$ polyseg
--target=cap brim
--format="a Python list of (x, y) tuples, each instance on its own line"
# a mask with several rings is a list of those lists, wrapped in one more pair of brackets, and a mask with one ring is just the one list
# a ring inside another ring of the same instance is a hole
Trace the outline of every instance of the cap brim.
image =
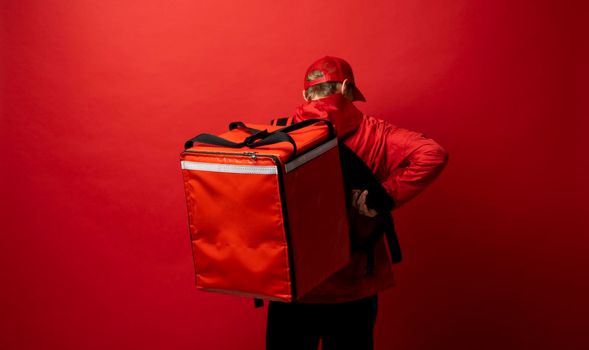
[(354, 97), (354, 101), (361, 101), (366, 102), (366, 99), (360, 90), (355, 86), (354, 85), (354, 89), (353, 93)]

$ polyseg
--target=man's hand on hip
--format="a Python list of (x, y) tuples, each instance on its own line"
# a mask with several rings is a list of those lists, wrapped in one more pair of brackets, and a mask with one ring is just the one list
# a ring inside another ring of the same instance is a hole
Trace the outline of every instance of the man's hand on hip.
[(352, 197), (352, 206), (357, 209), (358, 209), (359, 213), (365, 216), (370, 217), (374, 217), (378, 214), (376, 210), (368, 208), (366, 204), (366, 198), (369, 192), (366, 190), (363, 191), (354, 189), (352, 192), (353, 196)]

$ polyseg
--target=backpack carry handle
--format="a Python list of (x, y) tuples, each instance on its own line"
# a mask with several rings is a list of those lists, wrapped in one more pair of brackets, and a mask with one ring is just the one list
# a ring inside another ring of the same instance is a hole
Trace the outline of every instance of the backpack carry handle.
[(237, 128), (241, 128), (247, 131), (252, 134), (254, 134), (260, 132), (261, 130), (249, 127), (242, 122), (240, 121), (234, 121), (236, 122), (231, 122), (229, 125), (229, 129), (230, 131), (235, 129)]
[(184, 145), (185, 150), (193, 147), (195, 142), (199, 142), (201, 143), (214, 145), (227, 147), (234, 148), (239, 148), (243, 147), (243, 143), (238, 143), (231, 141), (225, 139), (215, 135), (204, 133), (196, 136), (186, 141)]
[[(193, 147), (194, 142), (198, 142), (215, 145), (234, 148), (240, 148), (244, 146), (249, 142), (253, 142), (256, 139), (266, 137), (268, 134), (267, 130), (261, 130), (253, 128), (247, 127), (243, 122), (237, 121), (229, 124), (229, 131), (237, 128), (241, 128), (252, 134), (252, 135), (246, 138), (243, 143), (238, 143), (224, 139), (218, 136), (206, 133), (200, 134), (190, 139), (185, 142), (184, 147), (186, 149)], [(262, 132), (266, 132), (265, 136)]]
[(322, 119), (307, 119), (300, 122), (290, 125), (278, 130), (282, 132), (287, 133), (312, 125), (319, 122), (322, 122), (326, 124), (328, 128), (328, 140), (336, 137), (335, 130), (332, 123), (330, 121)]
[[(328, 127), (329, 135), (328, 139), (335, 137), (335, 130), (332, 123), (330, 121), (322, 119), (309, 119), (298, 122), (300, 123), (289, 124), (285, 127), (276, 131), (287, 133), (312, 125), (316, 123), (321, 122), (325, 123)], [(236, 128), (241, 128), (253, 134), (260, 132), (261, 130), (249, 127), (240, 121), (236, 121), (229, 124), (229, 130), (232, 130)], [(290, 118), (280, 118), (286, 120)], [(275, 125), (279, 125), (278, 123)]]
[(243, 142), (234, 142), (212, 134), (201, 134), (187, 141), (184, 146), (187, 149), (193, 147), (194, 142), (198, 142), (208, 144), (233, 148), (241, 148), (246, 146), (252, 148), (283, 142), (289, 142), (293, 147), (293, 151), (291, 158), (296, 157), (297, 151), (296, 143), (289, 132), (295, 131), (319, 122), (325, 123), (328, 127), (328, 140), (335, 137), (335, 131), (332, 123), (326, 120), (318, 119), (310, 119), (270, 132), (266, 129), (260, 130), (248, 127), (242, 122), (233, 122), (229, 124), (229, 129), (241, 128), (253, 134), (245, 138)]
[(242, 148), (246, 146), (252, 148), (256, 148), (261, 146), (273, 144), (281, 142), (289, 142), (293, 147), (293, 157), (296, 155), (297, 147), (293, 138), (288, 134), (278, 131), (270, 133), (266, 130), (264, 130), (245, 138), (243, 142), (234, 142), (212, 134), (200, 134), (186, 142), (184, 146), (187, 149), (193, 147), (194, 143), (195, 142), (232, 148)]
[(293, 138), (289, 134), (282, 132), (278, 130), (269, 134), (267, 137), (255, 143), (248, 145), (251, 148), (283, 142), (289, 142), (293, 147), (292, 158), (296, 157), (297, 149), (296, 143)]

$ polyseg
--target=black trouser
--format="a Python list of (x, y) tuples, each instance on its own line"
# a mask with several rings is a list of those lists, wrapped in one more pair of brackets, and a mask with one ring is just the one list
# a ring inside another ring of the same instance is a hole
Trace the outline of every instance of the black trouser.
[(307, 304), (297, 303), (269, 302), (266, 335), (266, 350), (317, 350), (320, 338), (322, 340), (322, 350), (350, 349), (359, 350), (373, 350), (373, 331), (376, 319), (377, 309), (377, 295), (350, 302), (334, 304)]

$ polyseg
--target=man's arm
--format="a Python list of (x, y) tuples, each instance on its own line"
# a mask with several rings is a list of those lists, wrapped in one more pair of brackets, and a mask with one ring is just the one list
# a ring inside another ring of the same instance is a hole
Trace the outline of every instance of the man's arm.
[(436, 142), (420, 133), (400, 128), (391, 130), (386, 136), (385, 143), (385, 148), (387, 164), (390, 167), (388, 175), (382, 185), (395, 201), (395, 208), (399, 207), (416, 196), (423, 190), (442, 172), (448, 161), (448, 153)]

